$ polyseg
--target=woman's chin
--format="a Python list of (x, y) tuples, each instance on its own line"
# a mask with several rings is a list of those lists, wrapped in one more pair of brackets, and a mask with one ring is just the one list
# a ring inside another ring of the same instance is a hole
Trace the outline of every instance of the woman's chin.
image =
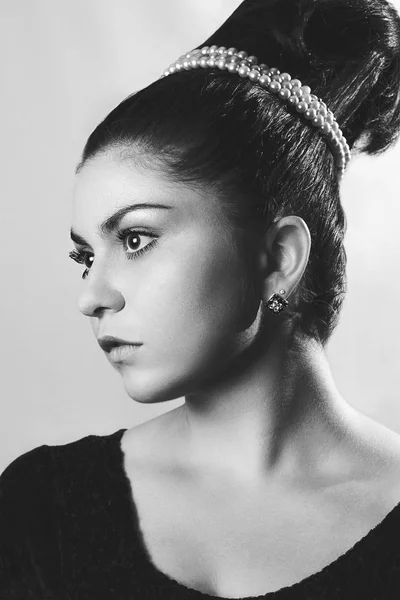
[(182, 385), (177, 386), (172, 383), (166, 377), (162, 378), (157, 378), (153, 372), (150, 376), (146, 376), (134, 369), (129, 369), (127, 364), (124, 368), (120, 369), (123, 379), (124, 387), (126, 392), (131, 399), (142, 404), (150, 404), (164, 402), (174, 400), (184, 396), (184, 393)]

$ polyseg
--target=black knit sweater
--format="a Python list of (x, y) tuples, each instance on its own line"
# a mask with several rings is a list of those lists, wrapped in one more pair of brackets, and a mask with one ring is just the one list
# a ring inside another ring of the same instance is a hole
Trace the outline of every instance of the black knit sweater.
[[(120, 441), (125, 428), (105, 436), (91, 435), (65, 445), (56, 446), (42, 445), (18, 457), (5, 469), (0, 478), (0, 600), (50, 599), (55, 600), (185, 600), (229, 600), (191, 589), (167, 576), (153, 565), (147, 552), (139, 526), (138, 514), (132, 497), (130, 483), (125, 473)], [(382, 521), (348, 551), (323, 569), (295, 584), (256, 598), (273, 600), (379, 600), (400, 599), (400, 502)]]

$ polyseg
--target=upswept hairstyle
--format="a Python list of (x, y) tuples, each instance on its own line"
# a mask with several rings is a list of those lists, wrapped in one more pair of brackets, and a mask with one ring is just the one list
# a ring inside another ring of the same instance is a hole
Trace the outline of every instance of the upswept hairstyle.
[[(171, 180), (210, 190), (226, 205), (227, 216), (238, 232), (253, 232), (257, 235), (266, 231), (273, 221), (287, 215), (298, 215), (308, 224), (312, 243), (308, 265), (289, 305), (280, 318), (291, 319), (296, 330), (325, 345), (337, 324), (346, 289), (346, 254), (343, 243), (347, 222), (340, 200), (338, 176), (333, 155), (319, 132), (302, 116), (291, 110), (272, 93), (249, 80), (216, 68), (199, 69), (175, 73), (158, 80), (126, 98), (99, 124), (87, 140), (77, 171), (92, 157), (111, 148), (139, 148), (142, 156), (156, 161)], [(208, 40), (197, 45), (234, 47), (301, 80), (333, 111), (353, 153), (379, 154), (394, 144), (400, 134), (400, 17), (392, 4), (384, 0), (245, 0)]]

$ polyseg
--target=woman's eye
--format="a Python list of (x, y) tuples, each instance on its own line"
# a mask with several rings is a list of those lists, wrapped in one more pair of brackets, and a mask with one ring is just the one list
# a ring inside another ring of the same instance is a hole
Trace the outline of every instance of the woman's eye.
[[(139, 230), (125, 229), (117, 233), (117, 238), (122, 242), (126, 242), (125, 248), (126, 258), (130, 259), (137, 258), (149, 250), (154, 247), (157, 242), (158, 236)], [(143, 246), (143, 242), (142, 238), (148, 238), (153, 239), (147, 245)]]
[[(130, 231), (126, 233), (123, 232), (117, 233), (117, 238), (122, 241), (126, 240), (127, 244), (126, 245), (128, 253), (135, 253), (139, 249), (142, 244), (142, 237), (145, 237), (145, 234), (134, 231)], [(146, 237), (152, 237), (147, 235)]]
[(69, 253), (69, 257), (79, 263), (82, 263), (88, 265), (90, 269), (90, 267), (92, 263), (86, 263), (86, 260), (91, 259), (95, 258), (94, 257), (93, 253), (91, 253), (84, 251), (76, 249), (74, 249), (70, 252)]
[[(117, 233), (117, 238), (122, 242), (128, 242), (123, 244), (126, 258), (131, 259), (137, 258), (149, 250), (156, 245), (158, 237), (153, 234), (138, 230), (129, 230), (125, 229)], [(82, 279), (86, 277), (93, 262), (94, 258), (94, 254), (91, 252), (75, 249), (69, 253), (69, 257), (79, 263), (85, 264), (86, 268), (82, 275)], [(143, 246), (142, 238), (153, 238), (147, 245)]]
[[(91, 265), (92, 264), (94, 257), (93, 253), (90, 253), (76, 249), (74, 249), (70, 252), (69, 253), (69, 257), (75, 261), (79, 263), (87, 264), (86, 260), (89, 254), (89, 258), (93, 260), (90, 264)], [(88, 273), (90, 266), (83, 271), (82, 278), (85, 278)]]

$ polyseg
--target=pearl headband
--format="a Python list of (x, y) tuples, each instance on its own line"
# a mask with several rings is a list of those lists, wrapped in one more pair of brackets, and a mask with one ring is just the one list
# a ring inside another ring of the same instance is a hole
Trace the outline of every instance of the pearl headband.
[(335, 158), (340, 177), (343, 175), (351, 158), (351, 152), (346, 140), (332, 112), (321, 99), (311, 93), (310, 87), (304, 85), (297, 79), (292, 79), (288, 73), (282, 73), (276, 68), (270, 68), (265, 64), (259, 64), (256, 56), (248, 56), (246, 51), (239, 51), (235, 48), (213, 46), (194, 49), (182, 56), (169, 67), (160, 78), (167, 76), (177, 71), (211, 67), (239, 74), (243, 78), (247, 78), (279, 96), (287, 105), (294, 107), (297, 112), (304, 115), (321, 133), (329, 146)]

